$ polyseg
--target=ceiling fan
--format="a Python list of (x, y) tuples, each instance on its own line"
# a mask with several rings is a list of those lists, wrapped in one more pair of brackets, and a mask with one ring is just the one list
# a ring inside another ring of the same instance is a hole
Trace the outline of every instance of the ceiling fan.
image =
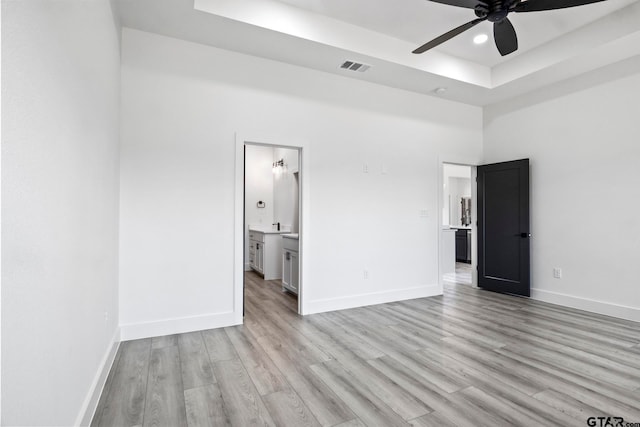
[(502, 56), (508, 55), (518, 49), (517, 35), (513, 26), (507, 17), (512, 12), (516, 13), (542, 11), (574, 7), (598, 2), (606, 0), (479, 0), (429, 0), (439, 3), (466, 8), (473, 9), (477, 18), (446, 33), (426, 43), (413, 51), (414, 54), (420, 54), (437, 46), (486, 20), (493, 22), (494, 39), (497, 48)]

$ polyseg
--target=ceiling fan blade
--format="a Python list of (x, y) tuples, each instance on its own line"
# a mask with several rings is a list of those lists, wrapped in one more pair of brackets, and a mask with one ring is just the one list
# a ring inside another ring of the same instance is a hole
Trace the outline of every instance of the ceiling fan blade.
[(509, 19), (505, 18), (502, 21), (494, 23), (494, 38), (496, 46), (501, 55), (504, 56), (510, 54), (518, 49), (518, 45), (517, 36), (514, 28)]
[(552, 10), (580, 6), (600, 2), (606, 0), (528, 0), (519, 2), (512, 10), (516, 12), (530, 12)]
[(448, 5), (466, 8), (475, 9), (477, 5), (482, 5), (486, 7), (487, 3), (482, 0), (430, 0), (430, 1)]
[(416, 54), (420, 54), (439, 45), (452, 38), (473, 27), (481, 22), (485, 21), (487, 18), (479, 18), (474, 20), (460, 26), (436, 38), (414, 50), (412, 53)]

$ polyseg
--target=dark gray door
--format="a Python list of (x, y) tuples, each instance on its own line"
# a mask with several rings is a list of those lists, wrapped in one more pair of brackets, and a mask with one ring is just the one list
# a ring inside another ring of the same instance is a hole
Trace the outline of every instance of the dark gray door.
[(477, 172), (478, 202), (478, 286), (493, 291), (526, 296), (530, 296), (530, 254), (529, 195), (529, 159), (513, 161), (479, 166)]

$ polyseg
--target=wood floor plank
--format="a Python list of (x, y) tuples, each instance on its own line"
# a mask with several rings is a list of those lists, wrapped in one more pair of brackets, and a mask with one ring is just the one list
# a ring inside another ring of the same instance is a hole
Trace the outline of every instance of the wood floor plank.
[(202, 387), (189, 389), (184, 391), (187, 422), (188, 427), (231, 427), (231, 421), (227, 415), (221, 393), (217, 384), (212, 384)]
[[(572, 424), (572, 419), (564, 414), (540, 403), (522, 390), (474, 368), (456, 359), (454, 354), (443, 352), (437, 353), (434, 348), (422, 351), (439, 363), (444, 371), (464, 378), (475, 387), (487, 392), (507, 405), (519, 410), (524, 410), (532, 414), (536, 414), (540, 417), (542, 425), (568, 425)], [(512, 361), (510, 365), (506, 360), (498, 358), (500, 364), (506, 372), (516, 372), (527, 375), (538, 375), (545, 385), (555, 385), (559, 379), (527, 365)], [(446, 415), (448, 411), (436, 408), (438, 412)], [(488, 359), (483, 357), (482, 363)]]
[(240, 326), (225, 329), (228, 336), (239, 357), (261, 396), (279, 391), (287, 390), (289, 386), (280, 371), (251, 334), (248, 329)]
[(215, 383), (216, 379), (214, 375), (208, 353), (203, 340), (202, 334), (198, 331), (179, 335), (178, 344), (180, 355), (182, 376), (183, 378), (184, 389), (196, 388)]
[(356, 417), (347, 404), (340, 399), (326, 384), (311, 371), (308, 365), (286, 347), (281, 345), (278, 341), (268, 337), (258, 337), (258, 341), (285, 377), (290, 385), (302, 399), (321, 425), (326, 426), (332, 426)]
[(592, 416), (600, 416), (601, 410), (588, 405), (572, 397), (554, 390), (550, 389), (536, 394), (534, 397), (549, 406), (570, 416), (578, 421), (583, 421)]
[(281, 342), (293, 350), (310, 364), (320, 363), (326, 361), (331, 360), (331, 357), (327, 354), (310, 339), (295, 328), (290, 325), (291, 318), (285, 319), (280, 311), (276, 310), (273, 306), (266, 302), (261, 305), (261, 318), (269, 329), (266, 333), (271, 338)]
[(237, 359), (236, 351), (231, 343), (227, 334), (224, 329), (220, 328), (221, 329), (211, 329), (202, 331), (202, 336), (210, 359), (212, 363), (220, 361)]
[(478, 407), (488, 409), (489, 412), (498, 416), (502, 419), (506, 421), (508, 425), (545, 426), (549, 424), (538, 414), (530, 411), (525, 408), (515, 405), (508, 404), (492, 395), (474, 387), (470, 387), (459, 392), (458, 395), (463, 396), (465, 400), (473, 404)]
[(173, 334), (175, 335), (170, 335), (155, 337), (152, 338), (152, 349), (161, 348), (169, 346), (178, 346), (178, 334)]
[[(510, 426), (514, 424), (492, 408), (482, 403), (473, 402), (464, 395), (464, 390), (462, 391), (451, 394), (450, 398), (452, 402), (458, 410), (463, 410), (468, 414), (473, 414), (476, 425), (483, 426)], [(524, 424), (515, 424), (518, 425), (526, 425)]]
[[(509, 351), (544, 362), (549, 362), (564, 369), (577, 374), (600, 380), (603, 382), (615, 385), (630, 391), (634, 390), (640, 386), (640, 378), (632, 372), (624, 373), (616, 370), (614, 365), (608, 367), (604, 367), (594, 363), (585, 362), (573, 357), (561, 353), (522, 343), (518, 346), (508, 346), (503, 349)], [(630, 367), (627, 371), (631, 371)]]
[(239, 359), (235, 359), (215, 362), (213, 367), (224, 402), (227, 415), (234, 426), (276, 426), (266, 408), (248, 374)]
[(502, 349), (497, 349), (496, 352), (519, 361), (530, 365), (542, 371), (549, 373), (558, 379), (553, 385), (553, 389), (568, 395), (572, 396), (589, 405), (600, 409), (605, 412), (624, 414), (631, 419), (640, 419), (640, 401), (625, 390), (617, 388), (571, 372), (555, 366), (553, 364), (529, 358), (525, 356)]
[(462, 363), (472, 369), (476, 376), (486, 375), (520, 390), (525, 394), (532, 395), (547, 388), (547, 385), (541, 377), (539, 372), (531, 369), (527, 369), (527, 364), (508, 364), (513, 362), (506, 358), (502, 358), (495, 352), (482, 352), (481, 348), (456, 337), (450, 337), (443, 340), (443, 346), (437, 349), (433, 347), (422, 351), (423, 353), (432, 355), (430, 357), (438, 357), (444, 354)]
[(179, 353), (177, 345), (152, 349), (151, 351), (144, 416), (144, 426), (164, 426), (168, 427), (186, 425), (186, 417), (184, 396)]
[(143, 426), (143, 421), (151, 345), (151, 339), (129, 341), (121, 343), (122, 352), (115, 370), (112, 385), (105, 402), (100, 421), (97, 425), (104, 426)]
[(603, 334), (616, 336), (625, 339), (633, 339), (640, 343), (640, 330), (638, 330), (637, 325), (631, 325), (624, 321), (616, 320), (610, 317), (596, 316), (592, 314), (586, 315), (582, 313), (562, 311), (551, 307), (538, 305), (534, 306), (522, 306), (521, 312), (533, 314), (551, 321), (559, 321), (566, 325), (583, 328)]
[(396, 362), (389, 357), (367, 361), (373, 366), (427, 404), (443, 417), (454, 420), (456, 425), (460, 427), (474, 427), (478, 425), (478, 418), (475, 411), (463, 406), (458, 406), (453, 399), (454, 393), (450, 393), (440, 388), (436, 385), (424, 378), (425, 376), (417, 376), (416, 371)]
[(432, 413), (409, 421), (409, 422), (412, 427), (457, 427), (459, 425), (447, 419), (441, 414), (437, 412)]
[[(452, 374), (445, 369), (438, 363), (418, 351), (407, 352), (405, 351), (395, 351), (389, 350), (388, 354), (395, 362), (403, 365), (414, 371), (414, 376), (418, 376), (423, 378), (433, 384), (449, 393), (452, 393), (467, 387), (470, 385), (464, 377)], [(382, 361), (386, 358), (380, 358)]]
[(325, 365), (337, 365), (352, 376), (364, 387), (383, 401), (396, 413), (406, 420), (415, 418), (433, 411), (427, 404), (416, 397), (385, 375), (380, 371), (375, 369), (364, 361), (355, 359), (352, 359), (345, 362), (337, 361), (325, 362)]
[(289, 390), (276, 392), (263, 397), (264, 403), (277, 426), (282, 426), (319, 427), (320, 425), (313, 415), (299, 397), (293, 390)]
[(347, 313), (347, 311), (334, 313), (335, 318), (342, 322), (349, 327), (351, 334), (357, 336), (361, 339), (370, 344), (387, 355), (389, 353), (385, 350), (391, 345), (394, 351), (414, 351), (423, 347), (424, 343), (406, 336), (399, 336), (385, 325), (380, 325), (373, 322), (369, 322), (361, 315), (357, 317)]
[(311, 366), (312, 371), (338, 395), (357, 415), (367, 426), (374, 427), (386, 427), (409, 426), (406, 422), (379, 398), (369, 391), (338, 365), (325, 362), (326, 363)]
[(483, 330), (473, 332), (479, 335), (490, 333), (506, 335), (505, 342), (512, 345), (517, 345), (521, 342), (529, 343), (534, 345), (548, 348), (571, 355), (584, 355), (584, 352), (634, 368), (640, 368), (640, 358), (627, 348), (613, 347), (607, 343), (601, 343), (595, 340), (582, 337), (573, 336), (567, 333), (559, 333), (551, 331), (545, 328), (535, 327), (522, 322), (516, 322), (507, 317), (493, 316), (484, 320), (481, 313), (471, 314), (465, 311), (458, 310), (452, 313), (454, 323), (459, 319), (466, 320), (466, 325), (475, 325)]
[[(335, 358), (339, 358), (341, 356), (345, 357), (344, 350), (346, 349), (352, 354), (365, 360), (378, 357), (384, 356), (384, 353), (355, 336), (349, 333), (341, 323), (337, 322), (329, 315), (318, 314), (316, 315), (308, 316), (306, 323), (310, 323), (318, 329), (317, 333), (324, 334), (324, 337), (328, 338), (329, 344), (327, 345), (328, 350), (325, 352)], [(346, 356), (351, 358), (351, 355)]]
[(368, 427), (359, 419), (354, 419), (336, 425), (333, 427)]
[(245, 274), (245, 325), (121, 343), (92, 421), (91, 426), (184, 425), (188, 426), (295, 425), (358, 427), (369, 425), (458, 426), (462, 427), (516, 425), (530, 426), (585, 425), (587, 416), (620, 416), (631, 422), (640, 421), (640, 324), (532, 300), (500, 294), (446, 282), (442, 296), (409, 300), (302, 317), (297, 314), (296, 296), (282, 292), (280, 281), (265, 281), (254, 272)]

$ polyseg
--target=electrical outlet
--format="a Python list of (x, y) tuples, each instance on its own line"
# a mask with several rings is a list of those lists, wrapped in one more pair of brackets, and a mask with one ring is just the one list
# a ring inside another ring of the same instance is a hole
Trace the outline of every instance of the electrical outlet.
[(364, 270), (363, 275), (363, 276), (365, 280), (369, 278), (369, 274), (368, 270)]
[(553, 277), (557, 279), (561, 279), (562, 277), (562, 269), (558, 267), (554, 267), (556, 268), (553, 268)]

